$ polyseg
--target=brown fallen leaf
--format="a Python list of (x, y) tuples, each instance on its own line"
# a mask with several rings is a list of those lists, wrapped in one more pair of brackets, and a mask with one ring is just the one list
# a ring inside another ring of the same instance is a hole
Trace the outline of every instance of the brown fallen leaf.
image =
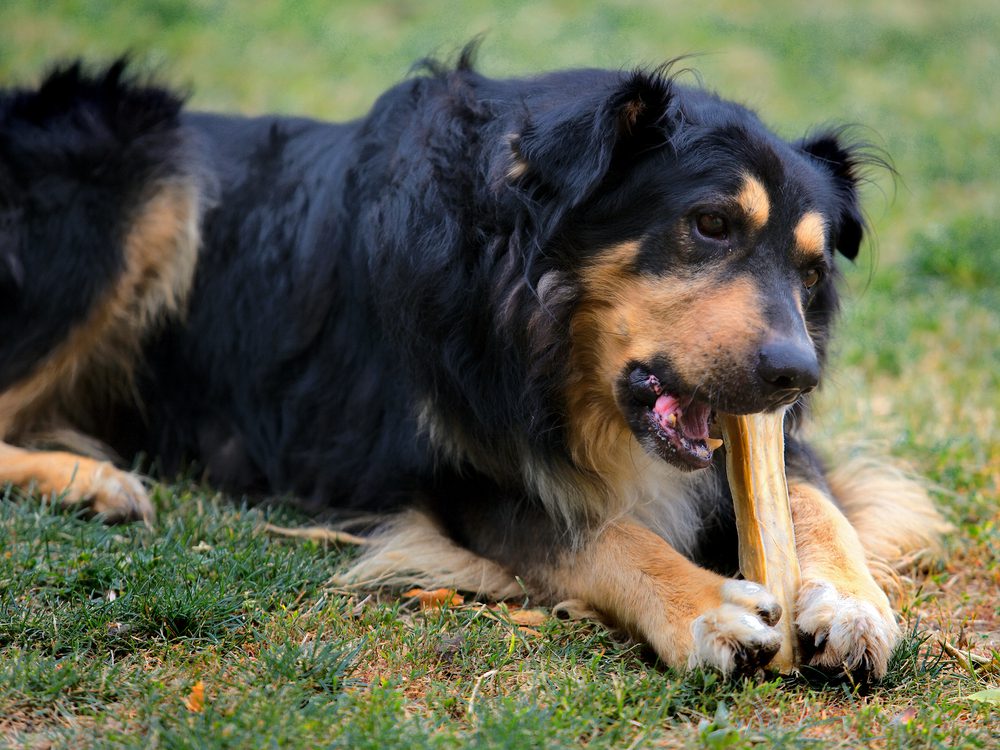
[(532, 628), (523, 626), (519, 626), (517, 631), (523, 635), (534, 637), (541, 637), (542, 633), (539, 631)]
[(202, 680), (198, 680), (194, 685), (184, 703), (185, 707), (191, 712), (200, 713), (204, 710), (205, 704), (204, 684)]
[(453, 606), (464, 604), (464, 597), (458, 594), (455, 590), (442, 588), (434, 590), (427, 590), (418, 588), (414, 588), (403, 593), (402, 596), (409, 598), (416, 598), (420, 601), (421, 609), (429, 609), (438, 608), (446, 604)]
[(516, 624), (524, 626), (535, 627), (542, 625), (548, 617), (547, 613), (538, 609), (521, 609), (509, 612), (508, 616), (510, 620)]

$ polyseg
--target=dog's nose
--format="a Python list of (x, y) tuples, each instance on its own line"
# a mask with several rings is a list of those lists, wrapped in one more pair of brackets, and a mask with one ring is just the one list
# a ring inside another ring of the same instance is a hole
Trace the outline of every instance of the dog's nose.
[(757, 371), (766, 391), (771, 395), (782, 395), (792, 399), (815, 388), (819, 381), (820, 370), (818, 361), (814, 348), (809, 344), (791, 339), (778, 339), (767, 342), (760, 350)]

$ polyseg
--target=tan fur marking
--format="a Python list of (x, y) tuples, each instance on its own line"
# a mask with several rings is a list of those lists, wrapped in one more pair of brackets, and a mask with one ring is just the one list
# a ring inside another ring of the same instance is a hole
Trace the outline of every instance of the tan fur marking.
[(63, 452), (31, 452), (0, 442), (0, 484), (9, 483), (24, 488), (34, 485), (41, 494), (59, 497), (64, 505), (85, 504), (95, 512), (104, 514), (111, 520), (152, 520), (154, 513), (141, 482), (134, 476), (116, 469), (108, 463), (90, 459)]
[(518, 157), (514, 157), (511, 165), (508, 169), (506, 175), (508, 181), (513, 182), (517, 181), (524, 177), (528, 172), (530, 167), (528, 163)]
[(716, 372), (731, 372), (746, 358), (766, 329), (760, 314), (756, 288), (751, 280), (742, 278), (726, 281), (713, 276), (687, 278), (638, 274), (631, 269), (639, 243), (626, 243), (603, 252), (597, 262), (583, 272), (582, 301), (570, 323), (573, 345), (571, 375), (566, 389), (567, 409), (571, 423), (570, 449), (578, 465), (589, 469), (612, 485), (634, 468), (634, 453), (644, 450), (637, 445), (615, 399), (615, 384), (628, 361), (649, 361), (660, 354), (668, 354), (680, 377), (689, 383), (712, 387), (706, 377)]
[(510, 149), (511, 155), (511, 163), (506, 172), (506, 177), (509, 182), (515, 182), (521, 179), (528, 173), (530, 166), (526, 159), (524, 159), (520, 152), (519, 145), (520, 137), (515, 133), (511, 133), (506, 136), (507, 143)]
[(641, 99), (635, 99), (625, 104), (620, 113), (620, 118), (622, 126), (626, 133), (630, 133), (637, 123), (639, 118), (646, 109), (646, 103)]
[(766, 189), (758, 179), (745, 173), (743, 185), (735, 200), (748, 219), (753, 230), (760, 230), (766, 225), (770, 212), (770, 202)]
[(194, 183), (178, 181), (160, 185), (138, 212), (124, 241), (125, 269), (85, 321), (71, 331), (66, 340), (38, 365), (31, 376), (0, 394), (0, 439), (22, 436), (32, 431), (64, 428), (55, 412), (74, 411), (78, 403), (88, 400), (77, 392), (87, 388), (86, 376), (96, 370), (100, 373), (96, 391), (116, 387), (127, 394), (131, 386), (131, 368), (143, 335), (164, 313), (180, 313), (192, 283), (197, 256), (199, 191)]
[(763, 587), (744, 581), (729, 580), (695, 565), (648, 529), (628, 519), (607, 524), (577, 552), (565, 552), (559, 560), (528, 578), (528, 583), (542, 588), (553, 599), (580, 602), (651, 645), (661, 659), (675, 668), (706, 666), (728, 673), (761, 652), (775, 653), (782, 635), (760, 617), (767, 617), (772, 626), (778, 615), (778, 603)]
[(806, 483), (790, 486), (789, 490), (797, 550), (801, 571), (801, 584), (796, 603), (796, 625), (818, 648), (809, 658), (809, 664), (825, 669), (869, 671), (877, 680), (885, 675), (892, 650), (901, 633), (886, 592), (876, 582), (855, 529), (824, 491)]
[(691, 622), (700, 614), (722, 603), (721, 587), (725, 579), (696, 565), (678, 553), (651, 531), (633, 523), (622, 522), (609, 525), (578, 554), (569, 557), (545, 572), (541, 585), (550, 592), (550, 600), (572, 599), (584, 601), (620, 626), (647, 641), (665, 661), (674, 666), (684, 667), (692, 647)]
[(822, 261), (824, 256), (825, 240), (825, 221), (819, 213), (811, 211), (805, 213), (799, 221), (794, 230), (794, 237), (796, 250), (805, 260)]
[[(0, 440), (26, 441), (56, 439), (92, 453), (103, 453), (103, 446), (70, 425), (97, 417), (90, 412), (108, 401), (115, 389), (130, 396), (132, 367), (144, 334), (165, 314), (181, 312), (193, 280), (198, 244), (199, 190), (194, 182), (176, 181), (158, 185), (136, 215), (124, 240), (124, 270), (85, 320), (70, 331), (69, 335), (27, 378), (0, 394)], [(84, 504), (114, 520), (151, 519), (154, 511), (138, 478), (105, 462), (59, 451), (28, 451), (0, 441), (0, 482), (26, 487), (33, 484), (44, 494), (58, 495), (65, 504)]]
[(857, 534), (848, 520), (823, 491), (810, 484), (795, 484), (788, 487), (803, 587), (810, 580), (821, 580), (833, 584), (840, 593), (867, 599), (879, 600), (884, 597), (874, 580), (867, 566), (865, 553)]

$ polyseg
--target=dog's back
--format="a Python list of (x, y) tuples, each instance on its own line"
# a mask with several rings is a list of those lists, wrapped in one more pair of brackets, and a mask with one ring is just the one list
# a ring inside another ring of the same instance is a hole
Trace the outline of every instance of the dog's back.
[(211, 481), (229, 489), (290, 493), (325, 506), (374, 505), (393, 470), (372, 458), (390, 453), (399, 457), (398, 469), (404, 468), (415, 449), (414, 428), (382, 395), (391, 391), (390, 364), (370, 300), (366, 259), (351, 251), (353, 230), (349, 164), (354, 127), (287, 118), (241, 118), (196, 114), (185, 117), (185, 125), (194, 132), (217, 187), (217, 195), (205, 214), (199, 267), (184, 325), (171, 327), (149, 344), (151, 408), (156, 409), (152, 449), (172, 470), (180, 460), (195, 459), (206, 467)]
[(0, 426), (5, 439), (23, 445), (58, 445), (98, 457), (149, 455), (169, 474), (191, 460), (206, 468), (211, 481), (236, 491), (286, 492), (329, 506), (377, 507), (398, 475), (415, 470), (422, 453), (415, 419), (389, 397), (405, 399), (372, 307), (367, 259), (349, 250), (359, 245), (352, 223), (361, 202), (352, 143), (359, 126), (325, 124), (298, 118), (257, 118), (181, 113), (182, 100), (165, 90), (129, 79), (121, 62), (90, 76), (78, 64), (53, 72), (38, 89), (4, 94), (0, 180), (4, 234), (0, 253), (0, 391)]

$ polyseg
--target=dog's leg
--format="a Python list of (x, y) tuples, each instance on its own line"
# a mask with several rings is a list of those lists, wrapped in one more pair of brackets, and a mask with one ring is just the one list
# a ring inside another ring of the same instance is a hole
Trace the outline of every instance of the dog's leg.
[(26, 489), (32, 485), (41, 493), (58, 497), (64, 505), (84, 505), (94, 512), (113, 522), (136, 520), (151, 521), (155, 515), (153, 507), (140, 480), (134, 475), (117, 469), (109, 463), (79, 456), (67, 452), (45, 451), (30, 451), (0, 442), (0, 484), (10, 483)]
[(409, 580), (414, 573), (422, 585), (463, 587), (491, 595), (518, 595), (523, 591), (540, 603), (581, 602), (651, 646), (665, 663), (674, 668), (711, 667), (727, 673), (751, 672), (768, 663), (780, 646), (782, 634), (773, 626), (782, 614), (777, 601), (764, 587), (750, 582), (729, 579), (694, 564), (647, 527), (631, 519), (607, 523), (593, 530), (578, 527), (571, 530), (548, 514), (539, 501), (499, 486), (489, 478), (471, 471), (440, 476), (425, 494), (422, 511), (403, 515), (378, 538), (344, 579), (356, 583)]
[(543, 572), (544, 584), (557, 598), (582, 600), (621, 626), (649, 643), (664, 662), (675, 668), (712, 667), (726, 673), (751, 673), (767, 664), (780, 647), (781, 634), (774, 626), (782, 612), (775, 598), (761, 586), (750, 582), (728, 579), (695, 565), (647, 528), (631, 522), (616, 522), (605, 527), (578, 551), (561, 553)]
[(801, 586), (797, 603), (797, 625), (803, 641), (803, 657), (806, 663), (825, 669), (849, 673), (861, 681), (885, 676), (891, 651), (901, 635), (887, 596), (877, 585), (868, 567), (865, 552), (854, 528), (825, 491), (808, 482), (792, 483), (789, 489), (797, 551), (801, 569)]

